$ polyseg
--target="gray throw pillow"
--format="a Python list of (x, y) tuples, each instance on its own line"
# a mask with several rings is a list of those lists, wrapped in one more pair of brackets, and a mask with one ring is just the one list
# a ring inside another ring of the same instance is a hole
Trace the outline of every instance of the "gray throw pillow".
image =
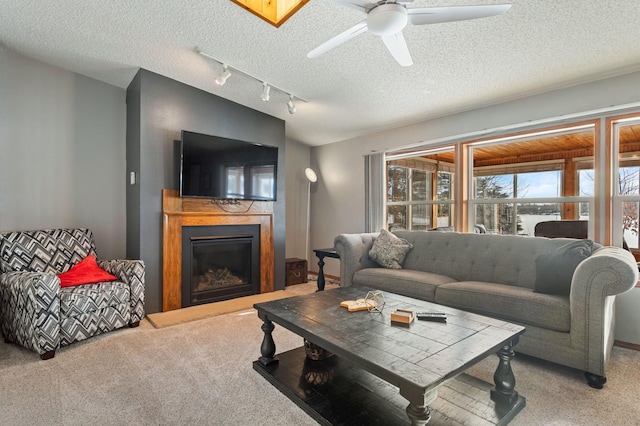
[(567, 296), (570, 294), (571, 282), (573, 274), (579, 263), (591, 255), (593, 248), (593, 241), (589, 240), (577, 240), (561, 246), (551, 252), (539, 256), (536, 260), (536, 278), (534, 292), (547, 294), (562, 295)]
[(414, 246), (406, 240), (398, 237), (384, 229), (382, 229), (379, 235), (375, 240), (372, 247), (369, 252), (369, 257), (376, 262), (385, 268), (398, 269), (402, 269), (402, 264), (407, 253)]

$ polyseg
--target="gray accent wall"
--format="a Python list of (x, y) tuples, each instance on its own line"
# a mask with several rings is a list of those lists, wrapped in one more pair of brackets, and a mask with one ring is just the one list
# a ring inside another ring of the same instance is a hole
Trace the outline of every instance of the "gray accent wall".
[(127, 185), (127, 201), (131, 207), (127, 209), (127, 256), (143, 259), (146, 265), (146, 312), (151, 313), (161, 311), (162, 305), (162, 192), (163, 188), (178, 189), (178, 172), (175, 159), (175, 141), (180, 139), (182, 130), (265, 144), (279, 147), (279, 159), (277, 181), (277, 200), (274, 204), (275, 289), (284, 289), (285, 243), (285, 122), (278, 119), (141, 68), (127, 90), (127, 172), (136, 171), (137, 181), (135, 185)]
[(28, 58), (6, 49), (0, 49), (0, 231), (76, 227), (87, 227), (94, 231), (99, 258), (123, 258), (125, 254), (126, 230), (125, 197), (125, 135), (126, 117), (125, 90), (87, 77)]

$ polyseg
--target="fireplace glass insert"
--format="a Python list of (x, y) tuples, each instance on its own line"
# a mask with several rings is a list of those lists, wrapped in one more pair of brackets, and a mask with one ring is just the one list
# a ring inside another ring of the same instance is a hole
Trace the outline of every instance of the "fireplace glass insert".
[(191, 227), (183, 227), (182, 303), (182, 307), (191, 306), (260, 293), (259, 276), (260, 266), (259, 225), (221, 225), (219, 226)]

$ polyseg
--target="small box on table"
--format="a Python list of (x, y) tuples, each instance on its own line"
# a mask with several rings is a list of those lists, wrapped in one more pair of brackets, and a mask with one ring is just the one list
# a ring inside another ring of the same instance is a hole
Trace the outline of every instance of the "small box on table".
[(395, 309), (391, 314), (390, 318), (392, 322), (400, 323), (404, 324), (408, 324), (412, 323), (415, 317), (415, 312), (411, 310), (401, 309)]

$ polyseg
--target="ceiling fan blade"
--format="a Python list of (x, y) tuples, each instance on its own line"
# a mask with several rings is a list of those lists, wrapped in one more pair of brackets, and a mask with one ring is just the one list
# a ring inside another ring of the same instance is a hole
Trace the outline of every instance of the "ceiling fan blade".
[(408, 9), (408, 22), (414, 25), (420, 25), (441, 23), (459, 21), (488, 17), (502, 14), (511, 8), (510, 4), (502, 5), (461, 6), (455, 7), (423, 8), (418, 8)]
[(335, 3), (347, 7), (358, 10), (362, 12), (366, 13), (375, 6), (378, 4), (374, 1), (368, 0), (329, 0)]
[(362, 33), (366, 32), (367, 28), (367, 24), (365, 19), (349, 29), (327, 41), (311, 51), (307, 55), (308, 58), (315, 58), (340, 45)]
[(386, 46), (392, 55), (401, 66), (411, 66), (413, 62), (403, 35), (402, 31), (397, 32), (397, 33), (386, 36), (381, 37)]

